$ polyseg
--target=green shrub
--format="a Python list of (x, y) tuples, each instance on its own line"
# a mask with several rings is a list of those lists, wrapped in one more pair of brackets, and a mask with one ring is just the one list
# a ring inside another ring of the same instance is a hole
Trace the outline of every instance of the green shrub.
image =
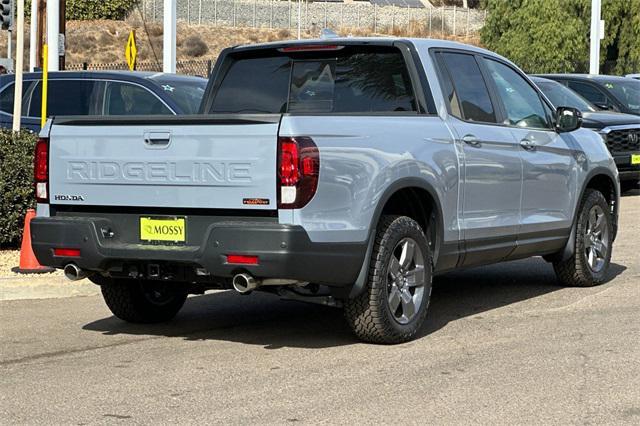
[[(69, 20), (93, 20), (97, 19), (120, 20), (124, 19), (128, 12), (134, 9), (139, 0), (66, 0), (66, 18)], [(25, 17), (30, 14), (30, 8), (31, 0), (25, 1)]]
[(33, 184), (33, 153), (37, 136), (32, 133), (25, 131), (15, 135), (9, 130), (0, 130), (0, 247), (17, 247), (21, 240), (26, 209), (35, 207), (35, 198)]

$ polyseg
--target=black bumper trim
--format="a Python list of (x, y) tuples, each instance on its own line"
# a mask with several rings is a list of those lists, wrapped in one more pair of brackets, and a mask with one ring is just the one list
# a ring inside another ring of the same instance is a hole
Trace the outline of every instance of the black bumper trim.
[[(348, 286), (355, 281), (361, 268), (366, 251), (366, 243), (315, 243), (310, 240), (305, 230), (300, 226), (244, 221), (212, 222), (203, 234), (199, 245), (172, 246), (150, 245), (105, 239), (99, 232), (102, 227), (114, 225), (109, 219), (102, 217), (86, 217), (58, 216), (34, 218), (31, 223), (32, 246), (38, 260), (43, 265), (60, 268), (71, 262), (86, 270), (105, 272), (114, 266), (131, 263), (146, 263), (159, 262), (176, 263), (204, 267), (215, 277), (230, 277), (240, 271), (246, 271), (259, 278), (282, 278), (299, 280), (332, 286)], [(226, 254), (258, 255), (259, 265), (238, 265), (226, 263)], [(81, 258), (56, 257), (53, 253), (53, 248), (77, 248), (81, 250)]]

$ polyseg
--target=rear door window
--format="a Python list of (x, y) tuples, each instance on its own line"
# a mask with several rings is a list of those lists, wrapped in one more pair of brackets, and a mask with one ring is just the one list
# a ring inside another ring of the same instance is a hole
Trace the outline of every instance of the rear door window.
[(444, 66), (443, 70), (445, 82), (444, 86), (445, 94), (449, 103), (452, 114), (468, 121), (496, 123), (496, 116), (487, 87), (475, 57), (469, 54), (444, 52), (439, 55)]
[(154, 94), (144, 87), (124, 82), (108, 82), (105, 94), (105, 115), (169, 115), (173, 114), (169, 108)]
[(272, 50), (272, 56), (255, 58), (234, 58), (220, 84), (209, 112), (216, 113), (377, 113), (417, 112), (415, 98), (411, 82), (403, 56), (398, 49), (392, 47), (346, 46), (326, 52), (297, 52), (289, 55)]
[[(48, 95), (47, 116), (91, 115), (96, 113), (96, 99), (99, 95), (95, 81), (78, 79), (76, 80), (49, 80), (48, 85)], [(30, 100), (28, 108), (28, 116), (37, 117), (41, 115), (42, 89), (42, 82), (39, 81), (33, 91)]]

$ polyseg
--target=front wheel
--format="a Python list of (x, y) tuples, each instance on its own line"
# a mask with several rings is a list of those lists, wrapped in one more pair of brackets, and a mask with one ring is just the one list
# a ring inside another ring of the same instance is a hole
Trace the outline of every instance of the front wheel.
[(155, 323), (168, 321), (175, 316), (185, 303), (187, 293), (173, 288), (171, 283), (148, 281), (141, 281), (121, 279), (114, 279), (101, 282), (102, 295), (108, 307), (115, 316), (125, 321), (135, 323)]
[(563, 261), (553, 262), (554, 269), (561, 284), (568, 286), (587, 287), (601, 284), (606, 281), (612, 250), (613, 229), (610, 209), (602, 193), (596, 190), (588, 189), (585, 193), (581, 202), (575, 236), (575, 248), (573, 256)]
[(345, 301), (345, 314), (347, 321), (357, 336), (364, 341), (375, 343), (399, 343), (411, 340), (416, 334), (424, 322), (427, 312), (431, 291), (432, 268), (431, 255), (427, 238), (418, 223), (406, 216), (383, 216), (380, 221), (372, 254), (367, 286), (359, 296)]

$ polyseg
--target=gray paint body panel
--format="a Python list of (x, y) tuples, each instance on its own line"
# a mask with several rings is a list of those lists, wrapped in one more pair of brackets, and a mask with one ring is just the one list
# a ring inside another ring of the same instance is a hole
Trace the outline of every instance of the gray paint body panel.
[[(580, 129), (569, 134), (464, 122), (449, 115), (436, 71), (428, 50), (433, 47), (463, 49), (500, 58), (488, 51), (452, 42), (410, 39), (420, 58), (437, 110), (437, 115), (282, 115), (280, 123), (241, 125), (182, 125), (176, 119), (170, 125), (128, 126), (92, 126), (54, 125), (51, 131), (51, 195), (83, 195), (84, 201), (56, 201), (52, 203), (122, 206), (245, 209), (276, 209), (276, 136), (310, 136), (318, 146), (321, 160), (318, 190), (313, 199), (301, 210), (278, 210), (278, 222), (302, 226), (312, 242), (365, 242), (371, 237), (382, 198), (399, 182), (420, 182), (421, 186), (430, 188), (441, 209), (442, 243), (452, 247), (463, 241), (470, 250), (475, 241), (500, 240), (506, 253), (494, 253), (496, 261), (518, 250), (519, 238), (533, 233), (569, 235), (585, 180), (593, 169), (601, 167), (617, 179), (617, 171), (612, 158), (599, 136), (590, 130)], [(114, 177), (83, 179), (83, 164), (93, 162), (112, 162), (121, 171)], [(225, 172), (211, 172), (211, 180), (197, 181), (190, 172), (195, 163), (218, 164)], [(145, 133), (168, 133), (172, 137), (167, 146), (148, 147), (144, 142)], [(242, 198), (269, 198), (270, 206), (243, 206)], [(523, 150), (519, 143), (524, 138), (536, 140), (537, 148), (532, 151)], [(461, 139), (468, 134), (474, 134), (482, 144), (478, 147), (468, 146)], [(193, 177), (181, 183), (172, 179), (175, 168), (179, 175)], [(141, 182), (130, 181), (141, 170), (149, 175)], [(124, 173), (126, 162), (143, 162), (143, 166), (129, 167)], [(154, 169), (150, 163), (161, 164)]]
[[(275, 173), (278, 123), (230, 125), (116, 126), (76, 126), (54, 125), (50, 131), (51, 143), (50, 191), (52, 203), (116, 206), (207, 208), (238, 209), (276, 209), (276, 186)], [(269, 200), (269, 205), (247, 206), (243, 204), (243, 198), (260, 198)], [(151, 138), (156, 142), (145, 142)]]

